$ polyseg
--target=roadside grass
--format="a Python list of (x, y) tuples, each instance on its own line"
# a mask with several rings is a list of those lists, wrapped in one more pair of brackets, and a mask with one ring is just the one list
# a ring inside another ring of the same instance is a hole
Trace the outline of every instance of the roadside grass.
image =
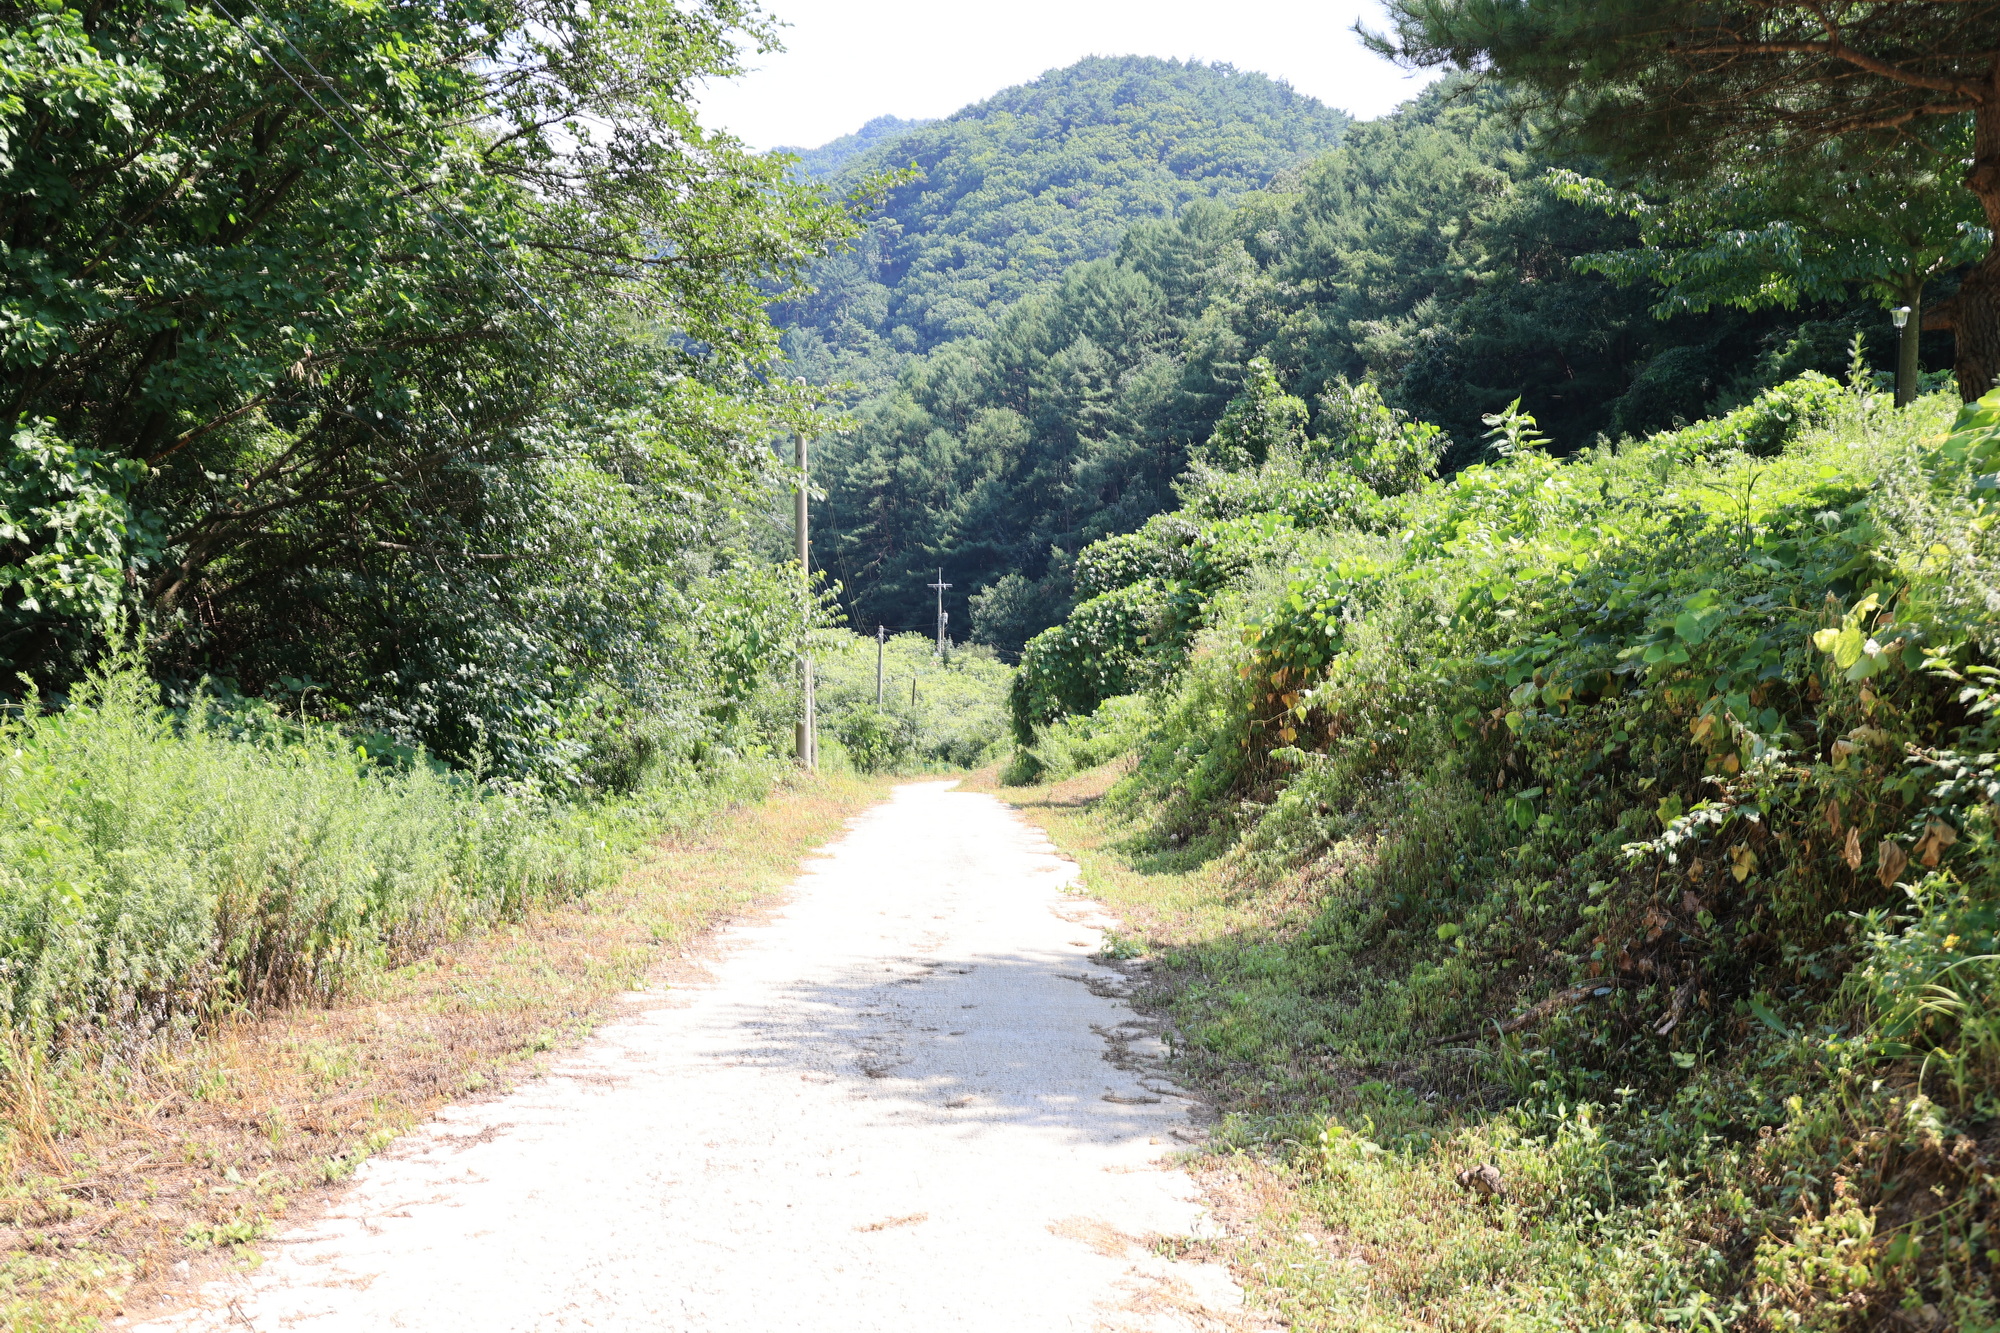
[(298, 1007), (216, 1023), (190, 1037), (121, 1047), (115, 1040), (78, 1044), (51, 1058), (36, 1043), (14, 1041), (0, 1056), (0, 1327), (27, 1333), (81, 1333), (111, 1316), (169, 1309), (199, 1282), (257, 1259), (251, 1244), (277, 1226), (308, 1216), (365, 1159), (448, 1100), (497, 1092), (544, 1069), (551, 1053), (576, 1043), (617, 1010), (621, 994), (699, 974), (701, 933), (730, 915), (767, 900), (795, 875), (800, 858), (838, 834), (844, 819), (884, 796), (888, 780), (829, 775), (789, 779), (768, 799), (698, 818), (641, 853), (621, 880), (580, 898), (532, 908), (518, 920), (474, 931), (403, 966), (360, 978), (329, 1007)]
[[(1632, 1170), (1631, 1143), (1649, 1137), (1642, 1107), (1539, 1095), (1513, 1107), (1502, 1083), (1510, 1070), (1464, 1067), (1463, 1058), (1418, 1041), (1367, 1058), (1304, 1062), (1271, 1009), (1294, 1006), (1293, 1023), (1312, 1023), (1347, 1006), (1342, 994), (1299, 995), (1282, 960), (1347, 867), (1340, 860), (1280, 872), (1221, 847), (1158, 848), (1149, 812), (1106, 797), (1130, 764), (1115, 763), (1042, 787), (982, 786), (1015, 806), (1082, 866), (1081, 890), (1120, 916), (1122, 951), (1153, 963), (1137, 1002), (1172, 1018), (1177, 1070), (1218, 1115), (1207, 1147), (1186, 1158), (1228, 1234), (1216, 1242), (1161, 1238), (1175, 1253), (1229, 1264), (1254, 1304), (1281, 1314), (1300, 1333), (1419, 1329), (1636, 1331), (1660, 1326), (1653, 1313), (1665, 1305), (1680, 1328), (1729, 1327), (1732, 1311), (1711, 1304), (1694, 1281), (1726, 1257), (1714, 1244), (1722, 1218), (1679, 1183), (1644, 1192), (1612, 1183)], [(1770, 1256), (1774, 1276), (1791, 1264), (1821, 1284), (1841, 1258), (1849, 1220), (1826, 1218), (1826, 1245)], [(1810, 1144), (1769, 1136), (1749, 1155), (1748, 1170), (1780, 1172), (1806, 1166)], [(1487, 1163), (1498, 1166), (1508, 1194), (1489, 1204), (1456, 1183), (1458, 1172)], [(1663, 1177), (1691, 1171), (1693, 1163), (1661, 1159), (1649, 1168)], [(1768, 1327), (1839, 1328), (1831, 1318)], [(1730, 1155), (1712, 1138), (1701, 1144), (1721, 1165)], [(1524, 1083), (1543, 1070), (1510, 1071)]]

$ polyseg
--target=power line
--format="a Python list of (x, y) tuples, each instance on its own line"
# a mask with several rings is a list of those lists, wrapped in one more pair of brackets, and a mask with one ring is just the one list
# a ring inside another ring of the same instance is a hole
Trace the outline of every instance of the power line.
[[(208, 1), (300, 92), (330, 126), (339, 132), (367, 162), (385, 175), (400, 179), (340, 119), (333, 114), (221, 0)], [(441, 217), (474, 245), (493, 266), (496, 272), (548, 321), (552, 328), (581, 356), (584, 350), (562, 322), (485, 242), (451, 214), (427, 207), (424, 216), (434, 222)], [(326, 90), (359, 121), (366, 118), (298, 48), (283, 26), (271, 19), (256, 0), (247, 0), (259, 17), (276, 30), (284, 44)]]

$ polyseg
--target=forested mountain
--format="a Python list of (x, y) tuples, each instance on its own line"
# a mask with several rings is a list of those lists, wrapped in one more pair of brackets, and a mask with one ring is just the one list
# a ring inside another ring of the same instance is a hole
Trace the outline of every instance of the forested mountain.
[(794, 154), (798, 158), (797, 173), (811, 179), (822, 180), (837, 176), (858, 157), (869, 152), (887, 141), (934, 122), (920, 119), (902, 119), (890, 114), (871, 119), (854, 133), (840, 137), (816, 148), (781, 148), (776, 151)]
[[(1342, 385), (1368, 376), (1390, 403), (1447, 431), (1447, 467), (1477, 453), (1482, 417), (1520, 396), (1563, 448), (1697, 418), (1804, 368), (1839, 369), (1853, 325), (1837, 308), (1753, 314), (1732, 311), (1654, 319), (1657, 292), (1574, 270), (1574, 259), (1632, 243), (1633, 223), (1565, 201), (1497, 92), (1438, 86), (1391, 117), (1351, 127), (1344, 146), (1231, 203), (1199, 198), (1127, 229), (1113, 255), (1070, 266), (1058, 282), (994, 314), (990, 333), (951, 342), (903, 366), (896, 385), (861, 404), (857, 432), (826, 444), (821, 474), (828, 491), (819, 557), (842, 583), (857, 625), (921, 623), (934, 569), (944, 568), (953, 627), (1009, 651), (1065, 613), (1071, 599), (1070, 560), (1085, 544), (1174, 506), (1173, 482), (1241, 389), (1252, 357), (1268, 357), (1284, 390), (1308, 406), (1310, 433), (1325, 431)], [(970, 195), (951, 219), (956, 229), (979, 229)], [(893, 308), (916, 309), (914, 291)]]
[(990, 336), (1005, 307), (1052, 284), (1072, 265), (1111, 254), (1134, 220), (1172, 218), (1194, 200), (1235, 198), (1338, 142), (1349, 117), (1262, 75), (1194, 62), (1127, 57), (1086, 59), (854, 156), (834, 183), (849, 186), (873, 173), (914, 166), (917, 171), (888, 193), (859, 249), (822, 263), (814, 273), (815, 296), (777, 308), (790, 356), (810, 379), (885, 383), (906, 356), (957, 338)]

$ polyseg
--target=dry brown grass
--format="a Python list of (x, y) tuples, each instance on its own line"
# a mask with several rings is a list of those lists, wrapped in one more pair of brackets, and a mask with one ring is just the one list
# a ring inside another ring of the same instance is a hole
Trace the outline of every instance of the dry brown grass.
[(801, 857), (837, 834), (846, 818), (886, 794), (887, 781), (831, 777), (791, 785), (766, 802), (719, 814), (698, 832), (659, 843), (615, 888), (458, 941), (411, 966), (388, 972), (332, 1007), (235, 1020), (178, 1042), (132, 1051), (85, 1049), (51, 1064), (24, 1046), (0, 1054), (0, 1326), (21, 1332), (90, 1329), (108, 1316), (168, 1308), (223, 1267), (255, 1261), (247, 1245), (281, 1219), (296, 1220), (322, 1205), (361, 1161), (448, 1100), (496, 1092), (541, 1070), (551, 1053), (576, 1042), (614, 1011), (620, 995), (641, 984), (666, 985), (699, 972), (703, 931), (774, 896), (793, 877)]

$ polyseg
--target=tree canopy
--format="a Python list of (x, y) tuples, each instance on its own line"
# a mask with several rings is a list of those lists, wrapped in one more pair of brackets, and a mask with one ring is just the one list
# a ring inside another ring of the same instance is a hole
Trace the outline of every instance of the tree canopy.
[(744, 500), (769, 466), (761, 440), (803, 405), (763, 369), (776, 348), (764, 296), (853, 229), (846, 214), (767, 159), (700, 127), (687, 105), (693, 81), (732, 70), (739, 43), (765, 40), (763, 20), (737, 0), (290, 5), (220, 0), (188, 7), (0, 5), (0, 398), (15, 446), (0, 484), (0, 653), (53, 688), (82, 669), (108, 620), (135, 613), (158, 670), (171, 678), (228, 677), (246, 689), (302, 691), (451, 755), (484, 749), (521, 771), (564, 764), (575, 719), (676, 693), (693, 737), (704, 709), (726, 706), (741, 666), (702, 645), (740, 624), (748, 655), (770, 631), (750, 578), (711, 580)]
[(849, 188), (875, 172), (914, 166), (914, 172), (885, 196), (860, 247), (822, 263), (812, 275), (817, 294), (778, 308), (791, 357), (811, 379), (891, 380), (902, 357), (957, 338), (990, 336), (1005, 307), (1055, 284), (1071, 266), (1113, 253), (1124, 230), (1140, 219), (1170, 218), (1192, 201), (1235, 198), (1338, 143), (1349, 117), (1260, 74), (1194, 62), (1127, 57), (1087, 59), (887, 141), (853, 159), (835, 185)]
[[(1955, 119), (1972, 121), (1972, 144), (1962, 181), (1981, 206), (1989, 233), (2000, 233), (2000, 4), (1954, 0), (1743, 0), (1725, 5), (1683, 0), (1530, 0), (1502, 5), (1483, 0), (1390, 0), (1391, 32), (1371, 38), (1379, 50), (1409, 62), (1492, 74), (1519, 92), (1558, 141), (1599, 156), (1628, 177), (1688, 182), (1778, 158), (1797, 163), (1831, 143), (1860, 156), (1911, 145), (1935, 150), (1939, 141), (1930, 128)], [(1956, 332), (1960, 391), (1969, 400), (1982, 394), (2000, 378), (2000, 248), (1991, 248), (1951, 301), (1928, 313), (1930, 324)]]
[(1344, 146), (1229, 204), (1196, 200), (1173, 217), (1134, 224), (1112, 257), (1073, 266), (1057, 284), (998, 313), (992, 335), (958, 340), (907, 360), (895, 384), (861, 403), (856, 433), (824, 446), (821, 560), (842, 585), (859, 626), (922, 627), (937, 566), (951, 583), (952, 622), (1007, 650), (1062, 615), (1074, 592), (1071, 563), (1083, 546), (1176, 507), (1175, 481), (1195, 459), (1268, 453), (1272, 440), (1298, 433), (1326, 440), (1367, 433), (1347, 397), (1363, 378), (1388, 406), (1443, 429), (1452, 466), (1478, 456), (1485, 417), (1521, 397), (1566, 451), (1606, 434), (1646, 433), (1743, 401), (1764, 385), (1806, 369), (1841, 370), (1855, 325), (1817, 288), (1790, 311), (1655, 314), (1657, 287), (1622, 287), (1575, 268), (1579, 260), (1636, 246), (1639, 225), (1565, 200), (1541, 154), (1498, 94), (1448, 86), (1434, 90), (1388, 119), (1350, 126)]

